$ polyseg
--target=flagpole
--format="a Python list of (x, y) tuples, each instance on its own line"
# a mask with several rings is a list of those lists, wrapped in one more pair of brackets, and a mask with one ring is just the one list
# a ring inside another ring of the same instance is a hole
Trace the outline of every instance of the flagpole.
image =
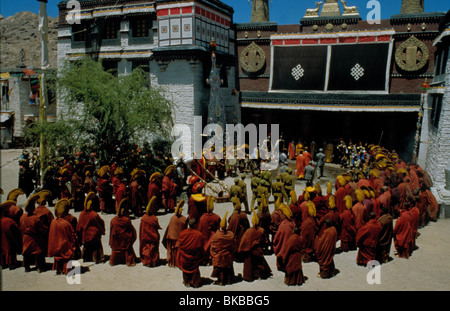
[[(48, 1), (46, 0), (38, 0), (39, 4), (39, 30), (41, 34), (41, 68), (42, 72), (39, 77), (40, 83), (40, 87), (39, 114), (39, 118), (41, 126), (45, 124), (46, 120), (45, 108), (47, 103), (46, 80), (45, 72), (48, 67), (48, 50), (47, 46), (48, 38), (48, 27), (47, 10), (46, 5)], [(43, 171), (45, 160), (45, 141), (43, 133), (41, 131), (40, 138), (40, 146), (39, 150), (40, 158), (41, 184), (43, 184)]]

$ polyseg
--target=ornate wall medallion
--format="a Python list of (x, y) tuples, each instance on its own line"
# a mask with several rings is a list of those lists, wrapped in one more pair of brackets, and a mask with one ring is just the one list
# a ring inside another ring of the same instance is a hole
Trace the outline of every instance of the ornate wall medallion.
[(402, 69), (409, 72), (417, 71), (423, 68), (427, 63), (429, 59), (429, 51), (425, 44), (412, 35), (411, 37), (400, 45), (395, 52), (395, 56), (396, 64)]
[(240, 57), (241, 61), (240, 62), (243, 69), (247, 72), (251, 73), (255, 73), (262, 69), (266, 61), (265, 53), (262, 48), (253, 42), (245, 48), (242, 52)]

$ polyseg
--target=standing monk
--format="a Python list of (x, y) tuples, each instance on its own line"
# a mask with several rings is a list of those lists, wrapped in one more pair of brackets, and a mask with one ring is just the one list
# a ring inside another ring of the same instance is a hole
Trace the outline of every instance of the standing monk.
[[(110, 166), (104, 166), (100, 168), (98, 173), (97, 186), (97, 190), (99, 201), (99, 208), (102, 214), (105, 213), (111, 213), (114, 209), (114, 201), (112, 198), (113, 193), (113, 189), (111, 184), (110, 173)], [(84, 203), (86, 206), (86, 198)]]
[(162, 201), (166, 212), (173, 212), (176, 206), (177, 188), (177, 184), (173, 180), (176, 173), (176, 167), (173, 165), (169, 165), (164, 172), (164, 176), (162, 180)]
[(303, 179), (305, 174), (304, 169), (305, 171), (305, 158), (303, 155), (302, 151), (297, 155), (296, 160), (296, 171), (295, 173), (298, 179)]
[(309, 217), (303, 220), (301, 228), (301, 235), (304, 241), (303, 262), (308, 262), (315, 261), (315, 240), (318, 229), (318, 225), (316, 217), (316, 211), (313, 201), (307, 201), (306, 205), (308, 212)]
[(93, 210), (92, 205), (96, 196), (94, 192), (90, 192), (85, 199), (84, 206), (84, 210), (80, 213), (77, 226), (77, 236), (80, 245), (83, 245), (82, 255), (83, 261), (95, 261), (96, 263), (100, 263), (104, 261), (104, 256), (101, 238), (105, 233), (105, 224), (103, 219)]
[(157, 199), (156, 197), (152, 197), (146, 208), (146, 213), (142, 217), (140, 222), (139, 233), (139, 243), (140, 257), (142, 262), (144, 266), (154, 267), (159, 264), (160, 257), (159, 253), (160, 235), (158, 230), (162, 229), (159, 224), (158, 219), (156, 215), (157, 209), (156, 201)]
[(156, 201), (152, 204), (155, 204), (154, 207), (157, 211), (161, 208), (163, 207), (162, 202), (161, 181), (161, 174), (158, 172), (156, 172), (151, 175), (149, 179), (149, 183), (147, 191), (147, 200), (149, 203), (152, 198), (152, 197), (156, 197)]
[(333, 224), (331, 220), (327, 219), (325, 222), (326, 228), (322, 236), (318, 241), (316, 249), (316, 253), (317, 259), (319, 266), (319, 272), (317, 276), (321, 278), (330, 278), (334, 276), (338, 272), (335, 268), (334, 260), (334, 256), (336, 248), (337, 236), (337, 231)]
[(125, 264), (128, 266), (134, 266), (136, 263), (136, 256), (133, 247), (133, 245), (137, 238), (136, 230), (133, 225), (128, 215), (129, 205), (129, 199), (125, 198), (119, 203), (117, 215), (111, 219), (110, 226), (110, 235), (109, 244), (111, 247), (111, 256), (109, 262), (111, 266), (121, 264)]
[(286, 204), (282, 203), (278, 208), (282, 211), (285, 217), (281, 223), (273, 239), (273, 247), (274, 253), (277, 259), (277, 267), (279, 271), (285, 271), (284, 262), (283, 258), (285, 257), (287, 250), (287, 241), (292, 234), (295, 224), (292, 220), (292, 212)]
[(213, 271), (210, 277), (216, 277), (217, 279), (216, 284), (221, 285), (225, 285), (233, 283), (234, 273), (233, 265), (234, 257), (235, 247), (236, 241), (234, 235), (231, 231), (227, 230), (227, 218), (228, 210), (220, 222), (220, 228), (214, 234), (211, 239), (210, 253), (212, 258)]
[(352, 207), (352, 211), (354, 215), (355, 219), (355, 227), (357, 231), (366, 223), (367, 218), (368, 214), (367, 211), (366, 206), (362, 203), (364, 199), (364, 192), (360, 189), (355, 190), (358, 202)]
[(351, 210), (353, 205), (351, 196), (347, 195), (345, 198), (345, 203), (346, 209), (340, 214), (341, 228), (340, 232), (341, 248), (342, 252), (347, 252), (351, 250), (356, 250), (356, 229), (355, 225), (354, 216)]
[(358, 265), (366, 266), (370, 261), (376, 259), (376, 247), (378, 243), (379, 239), (379, 235), (382, 229), (381, 224), (377, 221), (375, 213), (371, 212), (369, 217), (369, 221), (362, 227), (358, 231), (356, 237), (356, 242), (358, 250), (356, 261)]
[(381, 231), (379, 235), (379, 238), (377, 246), (376, 256), (376, 260), (381, 263), (387, 263), (389, 260), (389, 255), (391, 247), (392, 240), (393, 234), (393, 217), (389, 214), (389, 210), (385, 207), (382, 207), (382, 214), (378, 221), (381, 225)]
[(183, 273), (183, 284), (188, 287), (191, 286), (195, 288), (201, 286), (201, 279), (199, 267), (204, 257), (204, 241), (201, 234), (198, 230), (192, 228), (191, 226), (195, 224), (195, 219), (189, 219), (189, 227), (180, 232), (176, 245), (178, 248), (176, 262), (177, 265)]
[(187, 221), (186, 217), (182, 215), (182, 208), (185, 202), (184, 200), (180, 200), (175, 210), (174, 214), (171, 218), (164, 234), (162, 241), (163, 246), (167, 249), (167, 262), (169, 267), (175, 267), (176, 265), (177, 251), (176, 244), (178, 240), (180, 232), (187, 228)]
[(211, 262), (210, 251), (211, 239), (215, 232), (219, 229), (220, 221), (221, 221), (220, 216), (214, 213), (214, 202), (215, 198), (213, 196), (209, 196), (207, 200), (207, 209), (206, 213), (203, 213), (198, 222), (197, 229), (201, 233), (205, 243), (204, 246), (205, 256), (205, 262), (208, 266)]
[(236, 261), (241, 262), (241, 258), (239, 257), (238, 250), (241, 240), (245, 232), (250, 226), (250, 224), (246, 213), (241, 211), (242, 206), (238, 198), (236, 198), (236, 202), (234, 204), (234, 209), (232, 214), (228, 220), (228, 226), (227, 230), (233, 232), (236, 242), (235, 256)]
[(15, 206), (16, 202), (12, 200), (8, 200), (1, 204), (0, 211), (0, 223), (1, 239), (0, 264), (3, 270), (7, 268), (7, 267), (11, 270), (15, 269), (18, 265), (17, 264), (17, 254), (22, 254), (22, 237), (21, 232), (18, 225), (9, 215), (10, 207)]
[(252, 222), (253, 226), (245, 231), (245, 232), (241, 239), (238, 251), (244, 259), (243, 274), (243, 279), (246, 281), (251, 282), (257, 279), (265, 279), (271, 276), (272, 274), (270, 267), (264, 257), (263, 247), (269, 242), (264, 239), (264, 230), (259, 227), (259, 219), (254, 209), (253, 211)]
[(34, 214), (35, 208), (35, 203), (39, 198), (39, 194), (34, 194), (29, 197), (25, 205), (25, 211), (20, 220), (20, 229), (22, 233), (22, 246), (23, 264), (26, 272), (31, 272), (30, 265), (35, 264), (38, 272), (42, 272), (45, 268), (45, 260), (48, 240), (48, 236), (41, 219), (36, 215)]
[(401, 258), (409, 258), (412, 252), (413, 244), (413, 234), (412, 229), (410, 224), (409, 215), (400, 215), (395, 224), (393, 233), (394, 235), (394, 244), (397, 254)]
[(49, 257), (54, 257), (54, 263), (52, 269), (56, 271), (57, 274), (68, 274), (69, 270), (66, 264), (74, 258), (77, 244), (76, 241), (76, 232), (70, 223), (66, 220), (64, 218), (71, 204), (69, 200), (65, 199), (60, 199), (55, 206), (55, 214), (56, 218), (52, 220), (49, 231), (48, 254)]
[(293, 231), (286, 243), (286, 251), (282, 258), (283, 264), (285, 268), (285, 274), (284, 283), (287, 285), (302, 285), (306, 279), (303, 274), (302, 266), (302, 262), (303, 240), (300, 234), (300, 228), (296, 226)]

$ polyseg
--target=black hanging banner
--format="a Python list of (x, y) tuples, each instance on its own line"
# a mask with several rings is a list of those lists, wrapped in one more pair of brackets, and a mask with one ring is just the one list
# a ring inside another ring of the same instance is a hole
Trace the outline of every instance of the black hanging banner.
[(287, 90), (291, 91), (300, 90), (324, 91), (325, 86), (327, 59), (327, 46), (290, 46), (288, 47), (274, 47), (273, 50), (274, 55), (273, 59), (272, 78), (271, 90)]
[(330, 65), (330, 71), (328, 85), (328, 90), (333, 91), (386, 91), (387, 65), (389, 55), (390, 43), (377, 43), (375, 44), (362, 44), (340, 45), (332, 46)]

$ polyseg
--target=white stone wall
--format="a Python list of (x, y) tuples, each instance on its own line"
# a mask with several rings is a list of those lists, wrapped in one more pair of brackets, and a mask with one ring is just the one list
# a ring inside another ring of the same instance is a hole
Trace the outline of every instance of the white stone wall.
[(450, 160), (450, 57), (446, 66), (445, 91), (443, 98), (442, 108), (438, 127), (437, 129), (430, 126), (429, 137), (430, 144), (427, 153), (427, 160), (425, 168), (430, 174), (433, 180), (435, 187), (439, 189), (445, 187), (445, 170)]

